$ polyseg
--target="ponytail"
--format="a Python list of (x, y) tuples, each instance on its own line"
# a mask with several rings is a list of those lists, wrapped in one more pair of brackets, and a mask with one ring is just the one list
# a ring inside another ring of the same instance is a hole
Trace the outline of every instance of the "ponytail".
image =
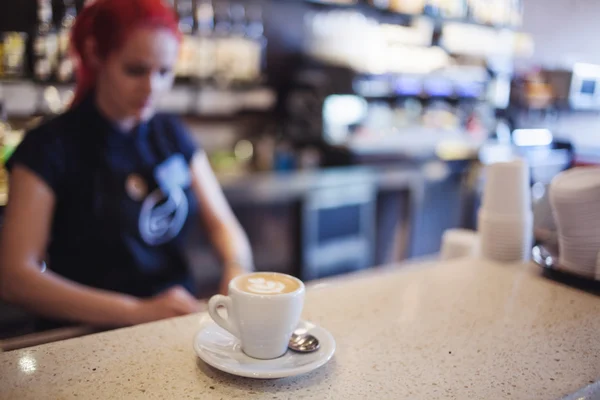
[(94, 2), (83, 9), (78, 15), (72, 30), (71, 39), (71, 43), (72, 51), (76, 58), (76, 86), (72, 106), (80, 103), (93, 88), (95, 85), (96, 78), (94, 70), (85, 56), (87, 39), (94, 37), (92, 33), (95, 14), (98, 9), (98, 2)]
[(110, 54), (121, 47), (132, 30), (141, 27), (148, 27), (163, 28), (172, 32), (180, 41), (181, 35), (178, 29), (178, 21), (175, 11), (161, 0), (97, 0), (83, 8), (77, 17), (71, 34), (71, 48), (77, 61), (76, 66), (76, 87), (72, 106), (79, 104), (94, 88), (96, 84), (97, 72), (87, 57), (86, 51), (87, 44), (90, 39), (95, 43), (95, 50), (99, 59), (106, 59)]

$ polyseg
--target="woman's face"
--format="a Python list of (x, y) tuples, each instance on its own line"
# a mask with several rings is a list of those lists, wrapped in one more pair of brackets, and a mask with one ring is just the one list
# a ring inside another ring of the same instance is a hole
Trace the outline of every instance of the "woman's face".
[(122, 47), (108, 56), (105, 60), (101, 61), (98, 72), (97, 91), (98, 100), (102, 107), (108, 112), (110, 117), (119, 120), (133, 119), (137, 122), (149, 120), (154, 114), (157, 100), (171, 88), (173, 81), (175, 64), (177, 60), (179, 48), (177, 38), (172, 33), (165, 29), (139, 28), (132, 32)]

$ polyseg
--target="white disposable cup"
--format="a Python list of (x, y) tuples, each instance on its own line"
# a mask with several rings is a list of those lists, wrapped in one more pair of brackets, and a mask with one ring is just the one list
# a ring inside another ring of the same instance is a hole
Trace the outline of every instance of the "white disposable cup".
[(516, 161), (491, 164), (486, 167), (482, 209), (489, 213), (501, 215), (518, 216), (528, 213), (532, 208), (529, 166), (522, 160), (514, 160)]
[[(258, 294), (241, 291), (237, 284), (242, 279), (246, 279), (248, 275), (244, 275), (234, 278), (230, 283), (228, 289), (228, 296), (216, 295), (209, 300), (208, 309), (209, 314), (215, 322), (240, 340), (243, 352), (251, 357), (259, 359), (275, 359), (285, 354), (292, 334), (298, 325), (303, 307), (305, 292), (305, 286), (299, 279), (283, 274), (273, 273), (296, 281), (299, 285), (298, 289), (290, 293), (274, 294)], [(217, 310), (222, 305), (227, 311), (227, 317), (221, 316)]]
[(479, 232), (487, 237), (491, 237), (508, 241), (513, 242), (516, 240), (521, 240), (524, 236), (528, 236), (531, 232), (533, 223), (533, 213), (531, 212), (515, 217), (496, 215), (480, 210), (478, 217), (478, 226)]
[(550, 198), (557, 227), (561, 267), (566, 270), (583, 275), (594, 277), (597, 266), (597, 255), (600, 248), (600, 168), (594, 167), (584, 167), (571, 169), (560, 174), (553, 179), (550, 188)]
[(568, 238), (563, 236), (559, 236), (559, 245), (560, 263), (567, 267), (574, 269), (586, 270), (591, 272), (595, 271), (597, 260), (598, 249), (600, 249), (600, 241), (597, 237), (593, 237), (586, 239), (576, 240), (572, 241)]
[(463, 229), (451, 229), (444, 232), (442, 240), (441, 260), (448, 260), (472, 256), (477, 254), (479, 246), (479, 238), (477, 232)]
[(600, 195), (600, 167), (578, 167), (562, 172), (553, 179), (551, 185), (551, 192), (556, 196), (571, 199), (574, 201), (583, 201), (590, 196), (592, 197)]
[(524, 214), (521, 218), (507, 219), (503, 219), (497, 216), (492, 216), (484, 212), (480, 212), (478, 221), (480, 242), (481, 255), (486, 258), (503, 262), (510, 262), (525, 261), (529, 259), (531, 250), (533, 243), (533, 217), (531, 212)]
[(582, 266), (581, 262), (576, 260), (572, 260), (566, 259), (561, 253), (559, 262), (561, 270), (589, 278), (595, 278), (597, 266), (595, 264), (593, 265)]

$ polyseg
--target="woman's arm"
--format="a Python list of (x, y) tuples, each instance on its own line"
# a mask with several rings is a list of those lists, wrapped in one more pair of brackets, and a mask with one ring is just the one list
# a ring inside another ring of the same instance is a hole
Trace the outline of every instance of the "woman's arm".
[(91, 288), (66, 279), (48, 270), (42, 273), (40, 267), (45, 255), (56, 201), (54, 192), (43, 180), (26, 168), (16, 165), (10, 177), (10, 194), (5, 216), (5, 222), (0, 240), (0, 298), (44, 316), (102, 326), (124, 326), (184, 314), (195, 311), (198, 305), (189, 294), (179, 287), (151, 299), (141, 300), (127, 295)]
[(224, 274), (220, 290), (226, 293), (229, 280), (241, 273), (253, 270), (253, 263), (251, 247), (248, 238), (233, 213), (211, 168), (205, 152), (199, 150), (192, 160), (192, 188), (199, 202), (202, 219), (208, 230), (209, 236), (219, 255), (224, 266)]

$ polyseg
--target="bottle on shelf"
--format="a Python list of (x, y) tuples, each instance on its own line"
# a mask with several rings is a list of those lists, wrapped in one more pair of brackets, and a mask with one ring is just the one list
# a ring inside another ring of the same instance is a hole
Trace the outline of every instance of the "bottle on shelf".
[(214, 31), (215, 27), (215, 11), (211, 0), (198, 0), (196, 5), (195, 20), (197, 28), (195, 36), (195, 48), (194, 75), (197, 80), (203, 83), (208, 83), (215, 73), (216, 63), (216, 47)]
[(13, 31), (9, 32), (0, 33), (0, 79), (16, 79), (24, 77), (26, 74), (25, 60), (26, 50), (27, 34), (23, 32), (17, 32)]
[(58, 55), (58, 36), (53, 23), (53, 13), (51, 0), (38, 0), (38, 22), (37, 31), (33, 41), (33, 76), (35, 81), (42, 82), (48, 82), (52, 79), (54, 71), (56, 67)]
[(175, 73), (177, 81), (189, 81), (192, 75), (195, 58), (195, 40), (194, 36), (196, 28), (195, 23), (195, 12), (194, 7), (195, 3), (191, 0), (174, 0), (174, 8), (179, 19), (179, 28), (182, 34), (182, 42), (178, 61), (175, 68)]
[(495, 26), (506, 25), (507, 21), (509, 1), (507, 0), (494, 0), (491, 5), (490, 18), (489, 16), (490, 21), (488, 23)]
[(520, 2), (520, 0), (468, 0), (468, 5), (471, 18), (476, 22), (489, 25), (498, 26), (513, 25), (513, 10), (516, 4), (519, 10), (517, 13), (516, 20), (518, 21), (522, 12)]
[(64, 0), (64, 13), (61, 21), (59, 33), (58, 63), (56, 73), (57, 82), (64, 83), (72, 82), (74, 78), (74, 64), (69, 52), (69, 47), (71, 31), (74, 24), (77, 13), (74, 0)]
[(276, 145), (273, 160), (273, 169), (278, 172), (282, 172), (291, 171), (296, 169), (296, 157), (293, 146), (290, 140), (280, 137)]
[(428, 0), (426, 7), (430, 10), (433, 15), (444, 18), (458, 18), (456, 19), (466, 18), (467, 14), (467, 5), (466, 0)]
[(405, 14), (410, 14), (417, 15), (423, 13), (427, 3), (426, 0), (389, 0), (389, 7), (390, 11)]
[(481, 0), (468, 0), (468, 4), (469, 14), (470, 19), (475, 22), (484, 24), (487, 23), (488, 15), (486, 8), (487, 7), (486, 3)]
[(390, 9), (390, 0), (369, 0), (369, 5), (370, 5), (376, 8), (384, 10)]
[(246, 37), (249, 43), (248, 49), (249, 51), (248, 59), (247, 76), (248, 81), (253, 82), (259, 82), (261, 79), (266, 67), (266, 57), (267, 39), (264, 32), (263, 10), (261, 5), (257, 4), (250, 4), (247, 8), (247, 16)]
[(232, 42), (232, 22), (230, 12), (230, 5), (228, 1), (219, 1), (214, 3), (215, 23), (215, 63), (214, 80), (218, 87), (225, 88), (230, 87), (232, 80), (231, 71), (236, 60), (234, 40)]
[(246, 80), (246, 71), (251, 62), (248, 58), (250, 54), (249, 49), (250, 42), (246, 36), (246, 9), (243, 4), (237, 3), (230, 4), (231, 28), (231, 35), (229, 39), (229, 75), (232, 86), (240, 86), (244, 84)]
[(251, 4), (247, 6), (240, 3), (233, 3), (226, 9), (221, 9), (217, 21), (216, 29), (217, 41), (217, 62), (216, 81), (221, 86), (229, 86), (246, 87), (258, 83), (261, 79), (266, 57), (266, 39), (264, 35), (264, 27), (262, 17), (262, 10), (259, 5)]
[(511, 0), (510, 14), (508, 23), (514, 27), (521, 27), (523, 23), (523, 0)]

